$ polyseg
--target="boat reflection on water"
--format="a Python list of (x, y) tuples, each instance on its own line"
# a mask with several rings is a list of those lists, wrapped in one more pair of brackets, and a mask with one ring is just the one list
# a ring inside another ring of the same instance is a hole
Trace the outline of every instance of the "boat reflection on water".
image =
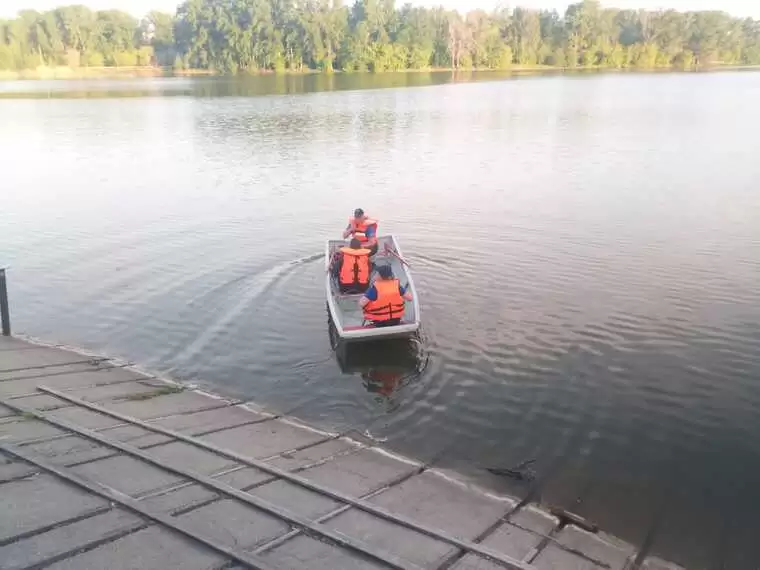
[(342, 374), (359, 376), (367, 392), (374, 395), (376, 403), (386, 405), (386, 412), (393, 412), (399, 405), (399, 394), (402, 388), (416, 381), (424, 372), (428, 359), (422, 340), (417, 337), (380, 340), (354, 343), (338, 342), (332, 327), (330, 332), (333, 349)]

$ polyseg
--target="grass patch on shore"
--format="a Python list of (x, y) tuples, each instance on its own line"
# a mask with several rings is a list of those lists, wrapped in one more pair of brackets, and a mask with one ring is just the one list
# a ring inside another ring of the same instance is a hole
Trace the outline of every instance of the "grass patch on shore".
[(143, 401), (162, 396), (184, 392), (185, 388), (181, 386), (172, 385), (168, 385), (160, 388), (154, 391), (128, 395), (123, 399), (130, 401)]

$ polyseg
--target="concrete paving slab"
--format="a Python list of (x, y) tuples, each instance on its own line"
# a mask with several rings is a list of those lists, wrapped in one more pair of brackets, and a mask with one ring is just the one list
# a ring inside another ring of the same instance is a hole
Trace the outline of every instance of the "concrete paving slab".
[(0, 452), (0, 466), (8, 464), (16, 463), (18, 460), (14, 457), (13, 456), (7, 455), (1, 451)]
[(173, 438), (154, 433), (142, 436), (128, 441), (132, 446), (142, 449), (148, 449), (154, 446), (164, 444), (173, 441)]
[(264, 419), (266, 416), (245, 409), (238, 406), (230, 406), (224, 408), (204, 411), (155, 420), (155, 424), (169, 429), (192, 435), (198, 433), (238, 426), (245, 423)]
[(546, 547), (532, 563), (537, 570), (604, 570), (607, 568), (598, 565), (573, 553), (563, 550), (555, 545), (551, 544)]
[(166, 570), (180, 568), (184, 570), (205, 570), (223, 562), (225, 558), (198, 544), (175, 533), (156, 527), (149, 527), (108, 544), (49, 566), (49, 570)]
[(116, 411), (140, 419), (147, 419), (199, 411), (224, 405), (223, 401), (189, 391), (167, 394), (143, 400), (122, 402), (105, 406), (110, 410)]
[(78, 387), (83, 387), (88, 385), (95, 386), (107, 385), (132, 380), (138, 380), (155, 381), (157, 380), (138, 371), (107, 362), (103, 362), (95, 366), (91, 371), (84, 373), (80, 373), (60, 375), (53, 378), (40, 380), (38, 383), (58, 390), (66, 390)]
[(0, 548), (0, 557), (3, 569), (8, 570), (25, 568), (31, 565), (39, 563), (54, 556), (60, 555), (75, 549), (87, 543), (103, 539), (128, 530), (137, 528), (146, 523), (141, 519), (123, 510), (115, 509), (114, 510), (69, 524), (57, 527), (45, 533), (12, 543)]
[(29, 370), (38, 370), (37, 374), (44, 374), (46, 370), (50, 370), (57, 367), (87, 362), (96, 358), (70, 352), (56, 348), (40, 348), (33, 350), (5, 350), (0, 352), (0, 374), (4, 377)]
[(126, 494), (131, 495), (179, 483), (182, 479), (142, 461), (123, 455), (100, 460), (72, 467), (72, 471), (120, 491)]
[[(508, 521), (515, 524), (505, 524), (499, 527), (482, 542), (483, 545), (503, 553), (518, 560), (522, 560), (533, 551), (541, 542), (560, 522), (550, 514), (531, 506), (527, 506), (521, 509)], [(474, 554), (468, 554), (451, 567), (457, 570), (490, 570), (504, 567)]]
[(38, 395), (30, 396), (15, 400), (13, 403), (22, 407), (42, 411), (53, 410), (57, 408), (68, 407), (72, 404), (58, 398), (42, 393)]
[(462, 537), (471, 539), (480, 534), (506, 513), (515, 504), (510, 501), (496, 499), (430, 472), (424, 472), (372, 498), (372, 502), (421, 522)]
[(56, 348), (38, 348), (34, 350), (7, 350), (0, 352), (0, 373), (31, 367), (50, 366), (63, 364), (67, 364), (89, 360), (91, 357), (81, 355)]
[(546, 512), (531, 506), (526, 506), (520, 510), (510, 518), (509, 522), (521, 527), (532, 531), (538, 534), (546, 536), (559, 525), (559, 519)]
[[(0, 372), (0, 385), (9, 382), (13, 382), (17, 380), (25, 379), (39, 383), (47, 382), (48, 379), (53, 379), (59, 376), (75, 373), (89, 373), (98, 370), (99, 366), (92, 363), (85, 362), (81, 363), (61, 364), (42, 367), (34, 367), (10, 370), (4, 372)], [(114, 366), (104, 362), (100, 365), (104, 367)], [(79, 359), (85, 359), (85, 356)]]
[(25, 448), (47, 458), (53, 463), (57, 465), (66, 464), (93, 459), (110, 455), (114, 453), (112, 449), (93, 442), (91, 440), (77, 436), (71, 436), (25, 446)]
[(453, 570), (504, 570), (504, 566), (484, 558), (479, 557), (475, 555), (467, 555), (455, 563), (450, 568)]
[[(26, 378), (22, 380), (10, 380), (0, 383), (0, 397), (15, 396), (23, 394), (30, 394), (37, 391), (37, 386), (48, 386), (57, 390), (68, 390), (73, 387), (82, 389), (93, 385), (97, 382), (116, 384), (136, 378), (135, 373), (129, 373), (130, 378), (120, 376), (116, 374), (107, 374), (103, 372), (81, 372), (79, 373), (65, 374), (48, 378)], [(120, 368), (114, 368), (110, 370), (125, 372)]]
[(482, 542), (486, 546), (516, 559), (521, 560), (536, 548), (544, 539), (544, 535), (535, 533), (507, 523), (500, 526)]
[(72, 406), (68, 408), (64, 408), (52, 411), (48, 415), (54, 418), (68, 421), (82, 427), (89, 429), (99, 429), (124, 423), (121, 421), (99, 413), (82, 408)]
[(4, 443), (13, 443), (35, 438), (50, 437), (67, 433), (62, 430), (56, 428), (46, 423), (32, 419), (21, 418), (19, 421), (0, 423), (0, 440)]
[[(121, 422), (114, 424), (107, 424), (102, 427), (96, 428), (92, 430), (110, 439), (117, 439), (123, 442), (138, 439), (145, 436), (152, 435), (156, 433), (137, 425), (126, 422)], [(89, 422), (90, 418), (84, 418), (85, 422)], [(92, 418), (93, 422), (98, 421), (94, 418)], [(79, 423), (75, 421), (71, 423)], [(167, 436), (163, 436), (170, 440)], [(97, 414), (101, 417), (104, 416)]]
[(124, 426), (107, 429), (100, 433), (104, 436), (118, 441), (128, 443), (132, 446), (140, 448), (174, 441), (171, 437), (155, 433), (135, 425), (124, 425)]
[(424, 567), (436, 568), (448, 557), (456, 551), (455, 547), (433, 539), (422, 534), (373, 516), (362, 511), (351, 509), (325, 523), (328, 527), (377, 547), (382, 551), (391, 552), (402, 558)]
[(4, 455), (0, 451), (0, 483), (8, 482), (10, 480), (25, 476), (35, 472), (37, 469), (31, 465), (21, 461), (17, 461), (14, 457)]
[(68, 394), (74, 397), (90, 402), (102, 402), (107, 400), (132, 399), (139, 399), (145, 395), (154, 393), (159, 389), (167, 385), (157, 380), (138, 380), (98, 386), (94, 387), (91, 386), (77, 389), (69, 390)]
[(338, 457), (322, 465), (302, 471), (299, 475), (313, 481), (355, 496), (360, 496), (417, 468), (412, 465), (370, 450), (364, 450), (354, 454)]
[(556, 538), (559, 543), (567, 547), (581, 552), (587, 556), (604, 563), (612, 570), (621, 570), (626, 567), (628, 559), (635, 553), (635, 549), (630, 545), (606, 535), (604, 533), (592, 534), (571, 525), (564, 528), (557, 534)]
[(245, 468), (226, 474), (214, 478), (237, 489), (244, 489), (270, 479), (272, 479), (272, 476), (260, 470), (250, 467)]
[(36, 392), (37, 386), (44, 385), (59, 390), (69, 390), (73, 388), (82, 388), (90, 386), (116, 384), (126, 381), (143, 379), (139, 373), (122, 368), (109, 366), (105, 367), (82, 366), (72, 365), (76, 369), (63, 374), (64, 369), (55, 367), (55, 375), (42, 377), (35, 377), (13, 380), (0, 381), (0, 396), (18, 395)]
[[(0, 464), (0, 484), (16, 479), (27, 476), (38, 470), (31, 465), (19, 462), (3, 461)], [(0, 493), (3, 493), (2, 489), (0, 489)]]
[[(538, 546), (544, 538), (540, 535), (506, 523), (499, 527), (482, 542), (483, 545), (518, 560), (522, 560)], [(472, 554), (468, 554), (454, 568), (478, 568), (489, 569), (491, 564), (499, 568), (504, 567)]]
[(145, 451), (152, 456), (171, 466), (183, 469), (190, 469), (203, 474), (211, 474), (239, 464), (224, 457), (187, 443), (174, 441), (174, 442), (151, 448)]
[(322, 542), (303, 535), (299, 535), (272, 550), (262, 553), (263, 557), (277, 567), (289, 570), (385, 570), (387, 567), (347, 550), (337, 548), (327, 543)]
[(324, 438), (321, 434), (294, 426), (277, 420), (239, 427), (212, 433), (201, 437), (204, 441), (256, 458), (266, 457), (316, 442)]
[(228, 546), (236, 548), (248, 549), (274, 538), (291, 530), (290, 526), (279, 519), (235, 500), (229, 499), (224, 499), (199, 508), (178, 516), (178, 519), (187, 524), (200, 533)]
[(337, 454), (360, 450), (359, 446), (346, 441), (338, 439), (334, 439), (314, 446), (291, 453), (280, 455), (268, 461), (269, 464), (284, 470), (291, 471), (333, 456)]
[(73, 517), (107, 504), (105, 500), (62, 482), (48, 475), (41, 474), (31, 478), (6, 483), (1, 486), (0, 499), (0, 540), (4, 539)]
[(249, 494), (262, 498), (287, 510), (312, 520), (337, 508), (343, 504), (294, 484), (282, 480), (278, 480), (249, 490)]
[(63, 456), (57, 457), (50, 460), (50, 463), (59, 466), (72, 467), (78, 465), (85, 464), (89, 462), (98, 461), (117, 456), (118, 452), (115, 450), (94, 449), (88, 452), (84, 451), (80, 453), (72, 455), (71, 457)]
[(169, 512), (206, 502), (212, 499), (221, 497), (220, 495), (202, 485), (194, 484), (182, 488), (159, 495), (140, 499), (141, 503), (147, 508), (154, 511)]

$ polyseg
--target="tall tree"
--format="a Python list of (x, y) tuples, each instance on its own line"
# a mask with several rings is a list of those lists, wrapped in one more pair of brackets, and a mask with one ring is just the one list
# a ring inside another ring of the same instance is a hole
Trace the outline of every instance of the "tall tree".
[(397, 9), (393, 0), (355, 0), (349, 8), (339, 0), (184, 0), (174, 15), (153, 11), (138, 22), (130, 15), (116, 10), (92, 11), (80, 5), (64, 6), (45, 12), (21, 11), (15, 19), (0, 21), (0, 69), (26, 69), (46, 65), (93, 66), (162, 65), (230, 73), (266, 70), (379, 71), (434, 68), (464, 68), (491, 69), (542, 64), (563, 67), (673, 67), (682, 69), (725, 64), (760, 64), (760, 22), (750, 19), (735, 19), (722, 12), (635, 11), (602, 8), (597, 0), (583, 0), (569, 5), (562, 17), (555, 11), (501, 8), (491, 12), (476, 9), (464, 15), (438, 7), (430, 9), (405, 5)]
[(530, 10), (518, 7), (514, 10), (512, 18), (513, 24), (513, 36), (512, 49), (516, 63), (523, 65), (534, 65), (540, 62), (540, 53), (542, 42), (540, 13), (534, 10)]

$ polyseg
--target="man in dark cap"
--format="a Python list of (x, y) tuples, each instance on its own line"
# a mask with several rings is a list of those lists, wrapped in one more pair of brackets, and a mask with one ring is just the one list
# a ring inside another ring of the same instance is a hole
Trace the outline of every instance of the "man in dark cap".
[(378, 244), (377, 240), (378, 232), (378, 222), (368, 217), (361, 208), (357, 208), (354, 212), (353, 217), (349, 218), (348, 224), (343, 234), (344, 238), (352, 237), (360, 240), (362, 247), (370, 250), (372, 256), (378, 251)]
[(401, 286), (399, 280), (395, 278), (392, 268), (387, 265), (376, 266), (378, 277), (361, 298), (359, 304), (364, 314), (364, 320), (369, 322), (374, 326), (381, 327), (399, 325), (405, 311), (405, 301), (413, 301), (412, 293), (407, 290), (408, 286)]

